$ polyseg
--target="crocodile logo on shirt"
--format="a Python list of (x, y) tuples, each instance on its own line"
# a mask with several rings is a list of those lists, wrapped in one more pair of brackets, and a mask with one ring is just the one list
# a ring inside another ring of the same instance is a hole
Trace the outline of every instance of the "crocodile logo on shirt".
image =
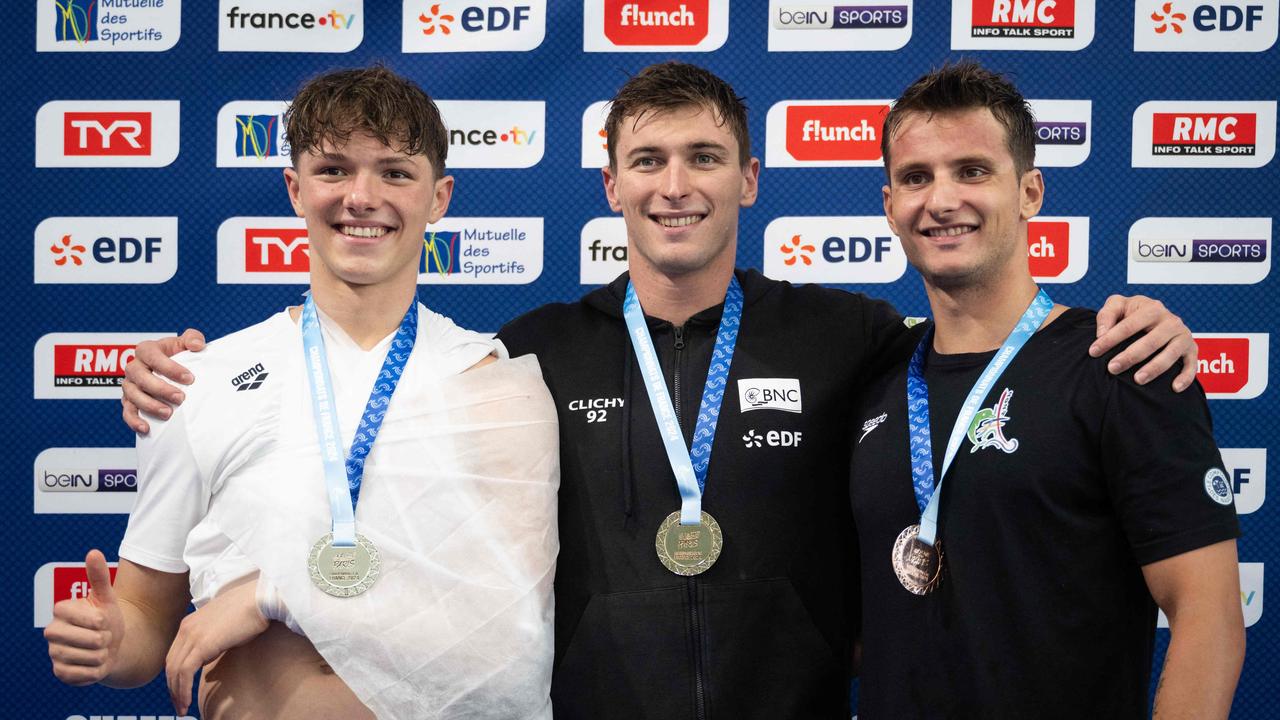
[(971, 454), (986, 447), (994, 447), (1006, 453), (1013, 453), (1018, 447), (1019, 443), (1017, 439), (1005, 438), (1003, 428), (1010, 420), (1007, 413), (1013, 390), (1006, 388), (992, 408), (982, 408), (975, 415), (968, 429), (967, 436), (972, 445)]

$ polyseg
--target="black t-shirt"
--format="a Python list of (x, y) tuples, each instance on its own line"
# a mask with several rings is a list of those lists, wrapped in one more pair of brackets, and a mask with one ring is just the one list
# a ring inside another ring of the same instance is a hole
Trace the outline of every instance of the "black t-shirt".
[[(891, 567), (891, 549), (899, 533), (921, 517), (911, 484), (905, 393), (906, 363), (882, 376), (859, 404), (854, 420), (851, 497), (859, 535), (863, 600), (863, 650), (859, 718), (1145, 718), (1157, 610), (1144, 581), (1140, 566), (1239, 535), (1231, 494), (1220, 482), (1222, 461), (1214, 442), (1206, 401), (1198, 384), (1178, 395), (1169, 388), (1173, 371), (1144, 386), (1106, 373), (1106, 358), (1090, 359), (1086, 350), (1094, 338), (1095, 313), (1073, 308), (1031, 338), (989, 392), (943, 483), (938, 534), (945, 557), (941, 586), (928, 596), (915, 596), (901, 586)], [(930, 351), (926, 360), (934, 470), (939, 470), (952, 424), (969, 389), (995, 353), (940, 355)]]

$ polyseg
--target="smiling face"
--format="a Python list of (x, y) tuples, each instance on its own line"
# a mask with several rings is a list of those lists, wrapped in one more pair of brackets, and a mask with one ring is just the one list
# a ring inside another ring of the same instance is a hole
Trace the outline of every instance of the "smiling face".
[(306, 219), (310, 246), (312, 287), (333, 288), (343, 284), (350, 286), (384, 286), (395, 289), (416, 285), (417, 269), (426, 225), (439, 221), (447, 208), (453, 187), (452, 177), (438, 178), (425, 154), (410, 155), (393, 149), (367, 133), (356, 131), (344, 145), (324, 140), (318, 148), (296, 157), (296, 168), (285, 168), (284, 175), (295, 214)]
[(688, 106), (624, 119), (618, 130), (615, 148), (616, 166), (603, 168), (603, 179), (610, 208), (624, 215), (629, 243), (629, 264), (632, 274), (656, 274), (672, 279), (704, 271), (710, 276), (731, 274), (735, 259), (739, 208), (753, 205), (758, 192), (759, 161), (753, 157), (743, 164), (735, 137), (726, 125), (718, 123), (715, 113), (702, 106)]
[(1026, 239), (1027, 221), (1039, 212), (1045, 191), (1039, 169), (1017, 174), (1004, 129), (988, 109), (980, 108), (933, 114), (913, 113), (905, 117), (890, 139), (889, 185), (883, 188), (884, 210), (892, 229), (901, 239), (910, 263), (921, 273), (928, 287), (950, 290), (974, 287), (993, 287), (996, 283), (1029, 276)]

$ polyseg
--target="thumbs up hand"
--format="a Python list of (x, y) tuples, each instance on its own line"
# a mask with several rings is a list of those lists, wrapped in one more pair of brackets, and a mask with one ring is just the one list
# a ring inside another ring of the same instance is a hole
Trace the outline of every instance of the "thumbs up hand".
[(53, 607), (53, 621), (44, 630), (55, 676), (65, 683), (72, 685), (86, 685), (101, 681), (110, 674), (124, 636), (125, 621), (110, 581), (110, 573), (104, 555), (99, 550), (91, 550), (85, 557), (85, 566), (90, 588), (88, 597), (61, 601)]

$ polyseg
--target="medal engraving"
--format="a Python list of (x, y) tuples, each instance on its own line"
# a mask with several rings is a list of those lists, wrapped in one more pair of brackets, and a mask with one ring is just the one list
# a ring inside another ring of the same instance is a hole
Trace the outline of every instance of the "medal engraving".
[(702, 511), (699, 525), (680, 525), (681, 512), (677, 511), (670, 514), (661, 525), (656, 536), (655, 547), (659, 559), (666, 568), (677, 575), (686, 576), (698, 575), (709, 569), (718, 558), (723, 548), (723, 536), (720, 526), (707, 512)]
[(350, 597), (361, 594), (371, 587), (380, 573), (380, 556), (375, 546), (364, 535), (356, 534), (356, 544), (351, 547), (338, 547), (333, 544), (333, 536), (330, 532), (315, 543), (308, 558), (308, 569), (312, 582), (323, 592), (336, 597)]
[(941, 580), (943, 557), (941, 542), (936, 542), (931, 546), (919, 540), (920, 525), (911, 525), (901, 532), (894, 543), (891, 560), (895, 574), (904, 588), (916, 595), (925, 595), (935, 590)]

